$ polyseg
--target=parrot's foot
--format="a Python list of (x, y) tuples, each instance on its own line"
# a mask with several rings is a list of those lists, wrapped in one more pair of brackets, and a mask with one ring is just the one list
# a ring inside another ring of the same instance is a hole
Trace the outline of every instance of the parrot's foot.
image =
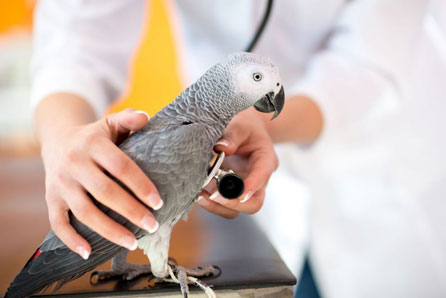
[(152, 273), (150, 264), (135, 264), (127, 263), (126, 258), (127, 258), (128, 250), (124, 250), (112, 259), (112, 271), (97, 271), (93, 272), (90, 276), (90, 283), (94, 284), (103, 281), (116, 277), (121, 276), (125, 280), (131, 280), (141, 275), (146, 274)]
[(196, 277), (204, 277), (214, 275), (216, 275), (219, 270), (216, 266), (208, 266), (203, 268), (199, 267), (194, 269), (188, 269), (181, 266), (171, 265), (169, 263), (168, 268), (170, 278), (156, 279), (155, 282), (158, 281), (177, 283), (179, 284), (184, 298), (187, 298), (189, 295), (189, 289), (188, 284), (193, 284), (199, 287), (206, 293), (209, 298), (216, 298), (215, 292), (206, 284)]
[(132, 280), (137, 277), (144, 274), (148, 274), (152, 273), (150, 264), (146, 265), (138, 264), (133, 264), (127, 263), (125, 267), (118, 270), (104, 271), (96, 271), (92, 273), (90, 277), (90, 281), (96, 280), (96, 283), (100, 281), (104, 281), (116, 277), (121, 276), (125, 280)]

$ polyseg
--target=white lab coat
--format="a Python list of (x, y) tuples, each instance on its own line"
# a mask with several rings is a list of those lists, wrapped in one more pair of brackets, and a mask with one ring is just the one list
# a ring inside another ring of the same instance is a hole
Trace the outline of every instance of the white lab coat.
[[(280, 149), (281, 169), (272, 181), (265, 206), (257, 218), (281, 252), (287, 253), (294, 248), (297, 255), (302, 252), (303, 239), (308, 238), (310, 255), (320, 292), (327, 298), (386, 297), (446, 297), (446, 189), (445, 128), (446, 88), (446, 1), (410, 0), (366, 0), (346, 1), (336, 0), (288, 1), (282, 0), (275, 3), (270, 22), (255, 51), (270, 57), (280, 68), (287, 94), (307, 94), (318, 103), (324, 115), (324, 129), (317, 143), (305, 148), (290, 144)], [(99, 116), (125, 89), (129, 59), (140, 36), (143, 19), (143, 1), (118, 0), (112, 1), (80, 1), (44, 0), (39, 3), (36, 13), (35, 46), (33, 73), (32, 101), (34, 106), (46, 95), (59, 91), (75, 92), (87, 99)], [(169, 14), (174, 20), (176, 39), (180, 46), (184, 82), (193, 82), (203, 71), (229, 53), (243, 49), (248, 43), (263, 12), (264, 3), (255, 1), (226, 1), (182, 0), (169, 4)], [(304, 229), (306, 215), (299, 207), (307, 207), (298, 203), (299, 196), (307, 196), (296, 177), (303, 178), (311, 194), (308, 235)], [(297, 264), (300, 257), (286, 258), (290, 265)]]

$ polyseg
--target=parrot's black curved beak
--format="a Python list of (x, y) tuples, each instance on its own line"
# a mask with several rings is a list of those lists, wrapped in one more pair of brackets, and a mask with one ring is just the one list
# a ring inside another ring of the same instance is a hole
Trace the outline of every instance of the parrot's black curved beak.
[(282, 86), (279, 92), (275, 95), (274, 96), (274, 92), (270, 92), (264, 96), (254, 104), (254, 108), (258, 111), (266, 113), (272, 112), (274, 111), (275, 112), (271, 120), (275, 119), (280, 113), (283, 108), (285, 99), (284, 89), (283, 86)]

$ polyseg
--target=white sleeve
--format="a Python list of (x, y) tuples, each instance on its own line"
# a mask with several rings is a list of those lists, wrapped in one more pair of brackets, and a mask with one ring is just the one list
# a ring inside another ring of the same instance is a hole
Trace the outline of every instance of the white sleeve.
[(102, 115), (110, 103), (121, 95), (126, 85), (130, 58), (139, 40), (145, 11), (144, 6), (146, 1), (122, 0), (107, 1), (103, 0), (42, 0), (38, 2), (35, 12), (32, 70), (31, 105), (33, 110), (43, 98), (55, 92), (68, 92), (76, 94), (87, 100), (93, 108), (98, 117)]
[(290, 90), (292, 94), (304, 94), (315, 100), (324, 115), (324, 134), (334, 130), (342, 130), (356, 126), (372, 117), (376, 120), (387, 111), (395, 106), (401, 95), (401, 84), (407, 67), (411, 62), (410, 52), (420, 36), (422, 24), (429, 1), (425, 0), (357, 0), (349, 3), (344, 7), (324, 48), (315, 55), (308, 64), (306, 71), (302, 79)]

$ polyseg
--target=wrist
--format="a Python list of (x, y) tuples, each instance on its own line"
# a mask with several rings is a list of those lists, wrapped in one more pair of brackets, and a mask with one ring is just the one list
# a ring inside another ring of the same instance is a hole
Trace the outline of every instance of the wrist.
[(86, 101), (76, 95), (65, 93), (56, 93), (44, 98), (38, 105), (35, 112), (34, 119), (36, 136), (42, 146), (48, 143), (52, 143), (62, 136), (62, 134), (69, 129), (90, 123), (95, 120), (93, 109)]

